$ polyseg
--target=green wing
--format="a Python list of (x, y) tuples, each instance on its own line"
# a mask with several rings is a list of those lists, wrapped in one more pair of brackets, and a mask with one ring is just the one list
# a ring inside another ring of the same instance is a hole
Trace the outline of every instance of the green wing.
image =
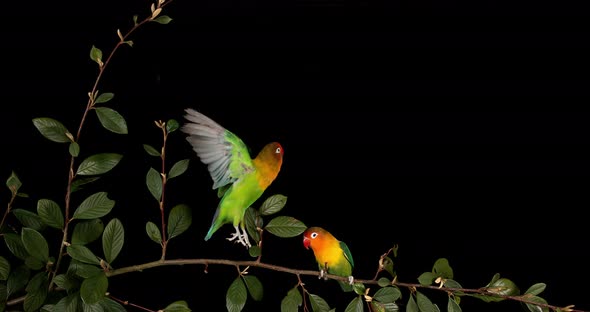
[(340, 241), (339, 243), (341, 248), (343, 251), (345, 257), (351, 265), (352, 268), (354, 268), (354, 263), (351, 252), (350, 251), (348, 247), (345, 242)]
[(227, 189), (225, 186), (232, 183), (244, 175), (254, 170), (251, 158), (247, 147), (241, 139), (208, 117), (192, 109), (185, 109), (187, 121), (180, 130), (188, 134), (187, 140), (202, 162), (208, 166), (208, 170), (214, 182), (213, 189), (222, 188), (218, 190), (218, 196), (222, 196)]

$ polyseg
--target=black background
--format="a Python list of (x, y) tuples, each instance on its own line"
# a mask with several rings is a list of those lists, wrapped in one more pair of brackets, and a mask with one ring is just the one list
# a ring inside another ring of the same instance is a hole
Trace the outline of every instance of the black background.
[[(134, 48), (122, 47), (110, 64), (98, 89), (116, 94), (108, 105), (126, 117), (130, 134), (123, 136), (104, 131), (91, 114), (81, 136), (82, 157), (99, 152), (117, 152), (125, 155), (120, 164), (87, 193), (105, 189), (118, 205), (105, 219), (120, 218), (126, 227), (126, 246), (113, 266), (120, 267), (158, 259), (160, 248), (146, 237), (143, 227), (148, 220), (159, 224), (159, 210), (144, 184), (148, 168), (160, 169), (158, 160), (144, 153), (142, 143), (158, 147), (162, 137), (152, 121), (174, 119), (181, 122), (184, 107), (200, 110), (242, 138), (256, 154), (265, 143), (279, 140), (286, 150), (282, 172), (265, 194), (287, 194), (288, 202), (281, 214), (295, 217), (309, 226), (320, 225), (348, 243), (355, 259), (355, 277), (373, 278), (379, 256), (396, 243), (400, 248), (396, 266), (400, 281), (413, 282), (441, 256), (448, 259), (455, 272), (455, 279), (469, 289), (484, 286), (495, 272), (513, 280), (524, 291), (536, 281), (549, 284), (542, 296), (552, 304), (589, 310), (588, 281), (587, 187), (590, 172), (588, 147), (587, 78), (589, 69), (587, 8), (576, 2), (414, 1), (174, 1), (163, 12), (174, 19), (169, 25), (148, 24), (132, 36)], [(88, 57), (91, 45), (101, 48), (106, 56), (117, 41), (116, 29), (129, 30), (133, 14), (147, 15), (150, 2), (138, 1), (76, 1), (8, 4), (2, 24), (2, 103), (3, 165), (0, 174), (7, 178), (13, 169), (21, 179), (29, 200), (19, 200), (17, 207), (33, 209), (41, 197), (63, 203), (68, 162), (67, 147), (41, 138), (30, 119), (49, 116), (62, 122), (72, 131), (76, 131), (98, 68)], [(193, 226), (170, 243), (168, 258), (207, 258), (250, 259), (245, 249), (225, 241), (232, 227), (221, 228), (208, 243), (203, 241), (217, 202), (206, 168), (199, 162), (179, 131), (169, 138), (168, 164), (190, 157), (190, 170), (167, 186), (167, 208), (184, 202), (193, 209)], [(211, 266), (207, 275), (201, 266), (161, 267), (109, 279), (111, 295), (156, 310), (175, 300), (186, 299), (194, 310), (224, 310), (226, 289), (236, 275), (233, 267)], [(317, 268), (311, 252), (302, 248), (301, 237), (282, 239), (267, 234), (263, 254), (265, 262), (302, 269)], [(293, 275), (250, 269), (265, 285), (265, 297), (261, 304), (248, 300), (245, 311), (278, 310), (283, 295), (297, 283)], [(308, 288), (342, 311), (352, 296), (342, 297), (335, 285), (309, 277), (304, 279)], [(467, 297), (462, 303), (464, 311), (521, 311), (516, 302), (486, 304)], [(440, 307), (445, 310), (444, 295), (436, 294)], [(1, 201), (9, 200), (5, 189)]]

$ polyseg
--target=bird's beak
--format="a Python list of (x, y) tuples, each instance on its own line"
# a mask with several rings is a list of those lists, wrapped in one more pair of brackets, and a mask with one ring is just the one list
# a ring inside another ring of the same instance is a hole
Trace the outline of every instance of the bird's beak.
[(310, 244), (311, 240), (307, 237), (304, 237), (303, 240), (303, 244), (306, 249), (309, 249)]

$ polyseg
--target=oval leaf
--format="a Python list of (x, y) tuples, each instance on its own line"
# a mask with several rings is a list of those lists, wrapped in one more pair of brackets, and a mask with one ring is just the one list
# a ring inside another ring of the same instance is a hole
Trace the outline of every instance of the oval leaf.
[(154, 198), (159, 202), (162, 194), (162, 178), (160, 174), (154, 168), (150, 168), (146, 176), (146, 184), (148, 189)]
[(57, 311), (72, 312), (83, 311), (82, 304), (78, 291), (60, 299), (54, 306), (52, 311)]
[(284, 216), (278, 216), (271, 220), (265, 227), (267, 231), (279, 237), (285, 238), (298, 236), (304, 232), (307, 227), (304, 223), (292, 217)]
[(281, 312), (298, 312), (298, 307), (301, 306), (302, 302), (302, 297), (297, 288), (298, 287), (295, 287), (288, 291), (288, 292), (286, 296), (282, 299), (281, 304)]
[(49, 226), (58, 229), (62, 229), (64, 225), (64, 218), (60, 206), (55, 202), (51, 200), (47, 199), (40, 199), (37, 203), (37, 212), (42, 221)]
[(420, 312), (437, 312), (437, 310), (433, 303), (432, 303), (430, 299), (420, 292), (416, 292), (416, 296), (417, 304), (419, 308)]
[(264, 201), (260, 208), (260, 213), (263, 215), (269, 215), (274, 214), (281, 210), (282, 210), (285, 205), (287, 200), (286, 196), (280, 194), (276, 194), (276, 195), (271, 196)]
[(105, 173), (112, 169), (121, 161), (122, 155), (114, 153), (101, 153), (90, 156), (82, 161), (83, 162), (79, 165), (76, 175), (97, 175)]
[(12, 253), (14, 255), (18, 258), (22, 260), (25, 260), (29, 255), (25, 248), (19, 235), (12, 233), (6, 233), (2, 236), (4, 236), (4, 240), (8, 248)]
[(166, 123), (166, 129), (168, 133), (171, 133), (175, 131), (179, 128), (179, 124), (177, 120), (173, 119), (169, 119)]
[(67, 274), (71, 275), (75, 275), (83, 278), (87, 278), (95, 276), (95, 275), (103, 273), (102, 269), (94, 265), (86, 264), (74, 259), (72, 259), (69, 266), (67, 270)]
[(127, 310), (119, 303), (110, 298), (106, 297), (104, 299), (99, 302), (101, 307), (103, 308), (103, 311), (108, 312), (127, 312)]
[(410, 295), (406, 306), (406, 312), (420, 312), (420, 311), (416, 302), (413, 295)]
[(172, 208), (169, 215), (167, 233), (168, 231), (168, 238), (170, 239), (177, 236), (181, 234), (189, 228), (192, 222), (192, 214), (190, 208), (186, 205), (181, 204)]
[(546, 284), (544, 283), (537, 283), (528, 288), (525, 294), (527, 294), (538, 295), (544, 291), (546, 287)]
[(363, 312), (363, 302), (360, 298), (359, 296), (356, 296), (348, 305), (345, 310), (345, 312)]
[(252, 245), (248, 250), (250, 256), (253, 257), (257, 257), (261, 255), (261, 248), (257, 245)]
[(92, 60), (98, 63), (99, 65), (102, 64), (102, 52), (98, 47), (97, 49), (94, 45), (91, 47), (90, 56), (91, 60)]
[(244, 283), (240, 277), (237, 277), (232, 283), (229, 287), (226, 294), (226, 307), (228, 312), (238, 312), (242, 311), (242, 310), (245, 305), (247, 298), (247, 292)]
[(50, 118), (33, 118), (33, 124), (44, 137), (54, 142), (62, 143), (66, 143), (71, 141), (67, 134), (71, 134), (64, 125), (60, 122), (54, 119)]
[(521, 292), (520, 291), (514, 282), (506, 278), (499, 278), (487, 288), (487, 291), (491, 293), (510, 296), (511, 295), (517, 295)]
[(254, 240), (257, 244), (260, 240), (260, 234), (256, 228), (262, 228), (263, 224), (263, 220), (259, 212), (255, 209), (251, 207), (248, 207), (245, 213), (244, 218), (246, 229), (248, 233)]
[(93, 219), (102, 217), (110, 212), (114, 206), (115, 202), (107, 197), (107, 192), (98, 192), (86, 198), (75, 211), (73, 215), (73, 219)]
[(121, 250), (123, 246), (124, 240), (124, 229), (122, 224), (120, 220), (115, 218), (110, 221), (107, 225), (104, 231), (102, 238), (103, 250), (105, 258), (108, 263), (112, 263), (118, 255)]
[(162, 24), (167, 24), (171, 22), (172, 20), (173, 19), (166, 15), (162, 15), (152, 20), (155, 22)]
[(74, 259), (84, 263), (99, 265), (100, 264), (100, 260), (93, 254), (91, 250), (84, 246), (82, 245), (72, 244), (69, 246), (67, 246), (67, 253)]
[(79, 144), (75, 142), (70, 142), (69, 148), (68, 150), (71, 156), (76, 157), (78, 157), (79, 156), (80, 148)]
[(7, 298), (11, 297), (11, 295), (23, 289), (27, 284), (29, 280), (31, 270), (24, 265), (21, 265), (15, 269), (11, 272), (7, 281)]
[(418, 278), (419, 283), (424, 286), (428, 286), (431, 285), (436, 278), (437, 277), (434, 273), (430, 272), (423, 272)]
[(101, 178), (99, 177), (85, 177), (79, 178), (81, 177), (76, 177), (76, 178), (72, 183), (71, 191), (72, 193), (81, 189), (83, 189), (83, 187), (85, 184), (89, 184)]
[(540, 297), (536, 296), (532, 296), (527, 298), (531, 303), (527, 302), (525, 303), (529, 311), (534, 312), (550, 312), (549, 308), (545, 306), (540, 306), (543, 305), (547, 305), (547, 301), (544, 299)]
[(114, 99), (114, 93), (104, 92), (106, 93), (102, 93), (96, 98), (94, 103), (97, 104), (104, 103), (110, 101), (113, 97)]
[(263, 288), (262, 284), (259, 279), (255, 276), (251, 275), (244, 275), (243, 278), (247, 288), (253, 300), (257, 301), (261, 301), (263, 297)]
[(78, 244), (83, 245), (94, 241), (100, 237), (103, 232), (104, 228), (103, 222), (99, 218), (77, 223), (74, 228), (71, 244)]
[(448, 297), (447, 312), (462, 312), (462, 310), (458, 303), (456, 302), (455, 301), (451, 296)]
[(187, 302), (182, 300), (181, 301), (177, 301), (170, 304), (165, 308), (164, 309), (163, 311), (168, 312), (190, 312), (191, 310), (188, 306)]
[(44, 272), (39, 272), (30, 280), (26, 288), (27, 295), (25, 297), (23, 306), (25, 312), (32, 311), (37, 311), (44, 303), (48, 293), (48, 283), (47, 274)]
[(452, 279), (453, 277), (453, 271), (449, 264), (448, 260), (445, 258), (439, 258), (435, 263), (433, 266), (433, 272), (438, 276), (442, 277), (446, 279)]
[(125, 120), (123, 116), (116, 111), (110, 108), (106, 107), (96, 107), (95, 110), (97, 114), (99, 120), (103, 127), (108, 130), (115, 133), (120, 134), (127, 134), (128, 132), (127, 125)]
[(99, 274), (84, 280), (80, 288), (80, 295), (84, 303), (92, 305), (98, 302), (105, 297), (108, 287), (108, 280), (104, 273), (103, 274)]
[(330, 308), (328, 304), (324, 299), (317, 295), (313, 294), (309, 294), (310, 302), (311, 302), (312, 310), (315, 312), (329, 312)]
[(156, 156), (157, 157), (161, 156), (160, 152), (159, 152), (154, 148), (150, 145), (146, 144), (143, 144), (144, 149), (148, 154), (148, 155), (152, 156)]
[(29, 254), (35, 258), (45, 263), (49, 261), (49, 250), (47, 242), (43, 236), (37, 231), (29, 228), (23, 227), (21, 233), (21, 237), (23, 245)]
[(40, 231), (44, 229), (46, 225), (42, 220), (37, 214), (27, 210), (23, 209), (13, 209), (12, 212), (15, 216), (24, 226), (35, 230)]
[(149, 238), (153, 241), (159, 244), (161, 244), (162, 239), (161, 234), (159, 229), (153, 222), (149, 221), (146, 224), (146, 232)]
[(4, 257), (0, 256), (0, 280), (4, 281), (8, 279), (10, 271), (10, 263)]
[(397, 287), (393, 287), (389, 286), (380, 289), (374, 294), (373, 299), (383, 303), (391, 303), (397, 301), (401, 296), (401, 292)]
[(79, 286), (79, 282), (74, 276), (67, 274), (60, 274), (56, 276), (55, 275), (54, 282), (57, 286), (69, 291), (73, 289), (77, 289)]
[(16, 172), (12, 171), (11, 175), (8, 179), (7, 178), (6, 185), (12, 193), (17, 193), (20, 188), (22, 185), (21, 181), (15, 173)]
[(179, 176), (184, 173), (187, 169), (189, 164), (189, 159), (185, 159), (179, 161), (174, 164), (170, 170), (168, 175), (168, 179), (171, 179), (175, 177)]

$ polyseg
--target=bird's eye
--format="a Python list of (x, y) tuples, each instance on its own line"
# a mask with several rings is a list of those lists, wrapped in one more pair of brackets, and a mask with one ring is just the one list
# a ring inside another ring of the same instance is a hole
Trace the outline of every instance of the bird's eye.
[(276, 154), (280, 154), (281, 152), (281, 148), (279, 147), (277, 147), (275, 151)]
[(314, 239), (318, 236), (318, 233), (317, 232), (313, 232), (311, 235), (311, 238)]

